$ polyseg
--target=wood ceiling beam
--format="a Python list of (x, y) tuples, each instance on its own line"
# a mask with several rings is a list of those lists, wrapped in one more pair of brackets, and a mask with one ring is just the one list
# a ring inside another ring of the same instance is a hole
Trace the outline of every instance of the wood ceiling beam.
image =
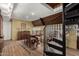
[(52, 15), (42, 18), (42, 19), (44, 23), (43, 25), (42, 21), (40, 19), (33, 21), (32, 22), (34, 26), (43, 26), (45, 24), (46, 25), (54, 24), (58, 24), (62, 23), (62, 12)]
[(62, 23), (62, 13), (63, 12), (52, 15), (49, 16), (44, 18), (43, 19), (46, 25), (53, 24), (58, 24)]
[(56, 8), (62, 5), (62, 3), (46, 3), (52, 8)]

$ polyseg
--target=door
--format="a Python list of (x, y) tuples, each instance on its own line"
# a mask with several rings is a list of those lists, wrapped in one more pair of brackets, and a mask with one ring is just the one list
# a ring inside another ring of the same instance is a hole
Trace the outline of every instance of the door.
[(79, 37), (77, 37), (77, 49), (79, 49)]
[(78, 23), (77, 32), (77, 49), (79, 49), (79, 25)]
[(0, 15), (0, 53), (1, 53), (3, 45), (3, 20), (1, 14)]

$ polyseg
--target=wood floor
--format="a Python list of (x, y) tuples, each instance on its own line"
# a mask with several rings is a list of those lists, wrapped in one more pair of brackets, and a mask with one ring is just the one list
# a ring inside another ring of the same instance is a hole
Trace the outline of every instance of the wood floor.
[(79, 56), (79, 50), (71, 49), (72, 48), (67, 48), (66, 51), (66, 56)]
[(32, 50), (26, 47), (24, 47), (26, 48), (22, 47), (21, 43), (22, 45), (22, 41), (6, 41), (7, 43), (4, 42), (4, 47), (1, 54), (3, 56), (39, 56), (43, 55), (43, 52), (41, 48), (40, 50), (41, 46), (39, 46), (36, 50)]

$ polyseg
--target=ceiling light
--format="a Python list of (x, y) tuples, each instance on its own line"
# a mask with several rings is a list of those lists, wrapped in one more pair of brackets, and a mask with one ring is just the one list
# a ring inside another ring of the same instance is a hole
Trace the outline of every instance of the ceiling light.
[(34, 15), (36, 14), (32, 12), (31, 14)]

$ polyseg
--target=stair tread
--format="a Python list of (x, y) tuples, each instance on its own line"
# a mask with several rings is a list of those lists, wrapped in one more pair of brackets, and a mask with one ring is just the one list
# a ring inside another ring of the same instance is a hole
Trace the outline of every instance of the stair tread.
[(50, 52), (59, 54), (63, 54), (63, 52), (53, 48), (49, 47), (46, 49), (45, 50), (45, 51), (49, 51)]
[(53, 38), (53, 41), (61, 45), (65, 44), (62, 42), (64, 41), (59, 40), (55, 38)]
[(52, 56), (63, 56), (63, 54), (51, 53), (53, 52), (47, 51), (43, 51), (47, 54), (45, 55)]
[(55, 45), (61, 47), (64, 47), (56, 42), (52, 41), (47, 43)]
[(56, 46), (52, 44), (48, 43), (49, 47), (51, 47), (58, 50), (63, 51), (63, 48), (62, 48), (58, 46)]
[(55, 53), (62, 54), (63, 52), (57, 49), (50, 47), (50, 51), (53, 51)]

